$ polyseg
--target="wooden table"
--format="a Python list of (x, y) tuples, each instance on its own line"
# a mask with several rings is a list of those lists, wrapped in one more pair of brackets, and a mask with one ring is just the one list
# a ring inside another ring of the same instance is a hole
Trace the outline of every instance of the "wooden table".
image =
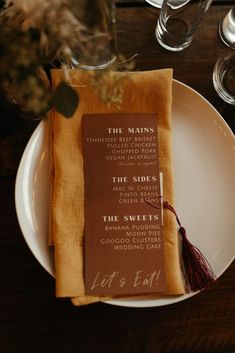
[[(26, 245), (17, 221), (14, 203), (14, 186), (17, 167), (26, 144), (37, 123), (20, 118), (1, 97), (0, 162), (0, 209), (1, 213), (0, 244), (0, 353), (90, 353), (94, 352), (111, 353), (155, 353), (159, 352), (170, 353), (230, 353), (235, 351), (235, 263), (233, 263), (212, 287), (188, 300), (170, 306), (140, 309), (122, 308), (101, 303), (79, 308), (74, 308), (68, 300), (59, 300), (54, 298), (54, 279), (42, 269)], [(195, 89), (214, 105), (235, 132), (235, 108), (223, 102), (215, 93), (212, 82), (212, 72), (216, 59), (225, 47), (218, 36), (218, 24), (231, 7), (234, 2), (213, 2), (191, 46), (181, 53), (171, 53), (161, 48), (155, 38), (155, 26), (159, 11), (142, 1), (134, 2), (121, 1), (117, 6), (118, 48), (127, 58), (137, 53), (135, 70), (144, 70), (173, 67), (175, 79), (182, 81)]]

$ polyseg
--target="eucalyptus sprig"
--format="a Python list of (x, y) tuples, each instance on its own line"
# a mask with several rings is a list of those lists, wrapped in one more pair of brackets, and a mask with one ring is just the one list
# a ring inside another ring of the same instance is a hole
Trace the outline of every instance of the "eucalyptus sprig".
[[(78, 58), (77, 63), (82, 63), (82, 59), (86, 61), (90, 56), (94, 60), (102, 50), (102, 40), (108, 41), (110, 34), (106, 33), (106, 25), (111, 19), (103, 0), (0, 0), (0, 87), (11, 100), (20, 106), (22, 111), (31, 112), (33, 117), (42, 116), (53, 104), (64, 117), (71, 117), (79, 104), (78, 94), (66, 77), (52, 93), (50, 82), (49, 68), (61, 66), (69, 68), (76, 64), (74, 57)], [(125, 78), (118, 78), (112, 74), (112, 69), (97, 71), (91, 78), (91, 83), (98, 91), (101, 98), (108, 104), (112, 103), (118, 106), (121, 100), (122, 92), (122, 83)], [(98, 27), (97, 17), (101, 11), (104, 21), (101, 25), (102, 29)], [(96, 46), (95, 51), (91, 44), (91, 39), (95, 39)]]
[[(10, 100), (20, 106), (22, 111), (31, 112), (33, 117), (42, 115), (48, 110), (53, 101), (50, 89), (50, 82), (45, 68), (63, 63), (70, 66), (73, 51), (83, 44), (86, 39), (84, 33), (84, 26), (79, 19), (79, 17), (74, 15), (71, 6), (72, 0), (5, 0), (0, 3), (1, 10), (0, 13), (0, 87), (7, 95)], [(82, 14), (85, 0), (79, 2), (81, 12)], [(73, 89), (68, 89), (69, 94), (74, 96)], [(52, 96), (56, 96), (56, 91)]]

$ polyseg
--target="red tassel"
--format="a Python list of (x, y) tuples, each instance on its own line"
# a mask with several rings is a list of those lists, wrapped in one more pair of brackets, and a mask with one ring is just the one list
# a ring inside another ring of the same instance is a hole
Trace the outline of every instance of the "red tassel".
[[(163, 208), (169, 209), (176, 217), (177, 222), (179, 226), (179, 232), (181, 235), (182, 240), (181, 267), (184, 274), (186, 289), (187, 292), (201, 290), (209, 285), (217, 279), (210, 265), (204, 256), (198, 248), (192, 244), (190, 242), (187, 236), (185, 228), (183, 228), (177, 214), (175, 210), (167, 201), (163, 201)], [(148, 199), (146, 199), (146, 202), (157, 208), (161, 208)]]
[(181, 253), (183, 264), (183, 270), (186, 281), (186, 288), (189, 293), (190, 290), (195, 291), (200, 290), (206, 287), (216, 280), (216, 278), (208, 262), (204, 256), (198, 248), (192, 244), (190, 242), (187, 237), (185, 229), (180, 226), (179, 231), (182, 237), (182, 255)]
[(175, 210), (167, 201), (163, 201), (163, 207), (170, 210), (175, 214), (177, 222), (179, 226), (179, 233), (181, 234), (182, 242), (182, 251), (181, 255), (182, 259), (182, 270), (184, 274), (186, 284), (186, 288), (187, 292), (192, 291), (196, 291), (201, 290), (209, 285), (217, 279), (210, 265), (207, 260), (199, 249), (195, 245), (191, 244), (187, 236), (185, 228), (183, 228)]

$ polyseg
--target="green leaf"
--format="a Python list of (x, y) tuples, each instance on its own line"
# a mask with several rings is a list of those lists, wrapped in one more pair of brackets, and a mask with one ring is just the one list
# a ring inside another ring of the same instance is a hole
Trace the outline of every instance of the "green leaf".
[(52, 102), (57, 111), (65, 117), (68, 118), (72, 117), (76, 110), (78, 106), (79, 102), (79, 97), (76, 91), (70, 86), (66, 83), (65, 82), (61, 82), (56, 88), (53, 95), (52, 100)]

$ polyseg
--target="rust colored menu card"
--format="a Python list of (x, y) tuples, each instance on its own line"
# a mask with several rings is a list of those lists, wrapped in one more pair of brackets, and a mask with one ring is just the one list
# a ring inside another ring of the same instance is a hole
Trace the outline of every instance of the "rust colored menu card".
[[(85, 186), (85, 288), (86, 294), (115, 296), (119, 295), (163, 292), (166, 288), (164, 268), (161, 199), (158, 147), (157, 118), (155, 114), (138, 113), (128, 114), (118, 114), (83, 115), (84, 168)], [(154, 208), (145, 201), (154, 198), (159, 208)]]

